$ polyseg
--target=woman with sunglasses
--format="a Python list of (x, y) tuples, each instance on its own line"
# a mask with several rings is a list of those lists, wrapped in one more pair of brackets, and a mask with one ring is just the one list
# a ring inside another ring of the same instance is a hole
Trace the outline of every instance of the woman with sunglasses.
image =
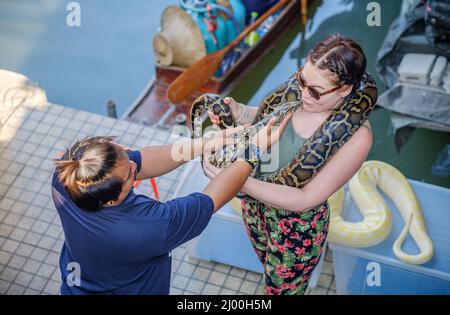
[[(262, 203), (258, 204), (242, 203), (243, 215), (248, 234), (258, 257), (264, 266), (266, 294), (304, 294), (311, 275), (320, 258), (328, 231), (330, 213), (327, 199), (350, 179), (359, 169), (369, 153), (372, 143), (372, 137), (370, 125), (368, 121), (360, 128), (354, 134), (305, 187), (299, 188), (269, 183), (255, 178), (248, 178), (241, 191)], [(338, 35), (332, 35), (316, 45), (309, 53), (304, 66), (297, 71), (296, 76), (302, 95), (303, 106), (294, 112), (279, 141), (270, 152), (271, 162), (277, 161), (276, 167), (267, 172), (275, 172), (291, 161), (307, 139), (311, 137), (333, 111), (350, 98), (357, 88), (366, 69), (366, 58), (360, 46), (351, 39)], [(257, 108), (240, 104), (229, 98), (225, 99), (240, 124), (252, 123), (255, 119)], [(223, 170), (212, 166), (205, 158), (204, 169), (209, 178), (213, 178)], [(214, 124), (218, 124), (218, 117), (210, 116)], [(260, 163), (262, 171), (264, 162)]]

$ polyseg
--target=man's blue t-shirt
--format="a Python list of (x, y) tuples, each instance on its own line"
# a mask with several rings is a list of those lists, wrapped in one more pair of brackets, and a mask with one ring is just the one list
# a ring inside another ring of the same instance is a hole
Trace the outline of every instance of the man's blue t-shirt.
[[(57, 177), (57, 171), (55, 170), (52, 182), (53, 201), (60, 217), (65, 237), (60, 259), (60, 266), (62, 277), (61, 294), (169, 294), (171, 267), (171, 256), (170, 251), (185, 242), (199, 235), (207, 225), (213, 212), (214, 204), (210, 197), (200, 192), (161, 203), (145, 196), (136, 194), (132, 190), (123, 202), (116, 206), (106, 207), (95, 212), (78, 208), (68, 195)], [(128, 151), (129, 158), (136, 163), (139, 172), (141, 165), (141, 156), (139, 151)], [(80, 285), (79, 287), (75, 277), (79, 272)]]

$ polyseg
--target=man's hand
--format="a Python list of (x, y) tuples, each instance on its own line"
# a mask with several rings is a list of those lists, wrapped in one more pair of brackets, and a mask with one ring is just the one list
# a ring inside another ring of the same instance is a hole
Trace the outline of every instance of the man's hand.
[(243, 129), (245, 127), (241, 126), (239, 127), (211, 133), (209, 137), (190, 139), (174, 143), (169, 145), (146, 147), (140, 150), (142, 160), (141, 169), (137, 176), (137, 180), (141, 180), (161, 176), (173, 170), (188, 161), (194, 159), (205, 151), (209, 154), (223, 147), (224, 145), (233, 143), (233, 134)]
[(208, 178), (212, 180), (213, 179), (223, 171), (225, 169), (217, 167), (211, 164), (208, 158), (205, 155), (205, 157), (203, 160), (203, 170), (205, 174)]
[(234, 139), (233, 135), (240, 131), (244, 130), (244, 126), (239, 126), (234, 128), (230, 128), (214, 132), (212, 130), (204, 135), (204, 140), (203, 155), (209, 155), (214, 153), (221, 149), (225, 146), (230, 145), (235, 143), (235, 139)]

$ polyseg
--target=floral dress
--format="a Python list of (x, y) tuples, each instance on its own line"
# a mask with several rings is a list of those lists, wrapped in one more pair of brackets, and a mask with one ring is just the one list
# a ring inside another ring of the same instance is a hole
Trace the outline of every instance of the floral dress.
[(330, 214), (328, 202), (303, 212), (296, 212), (281, 210), (259, 203), (250, 203), (243, 200), (242, 205), (242, 214), (249, 237), (259, 259), (264, 267), (265, 291), (266, 295), (293, 295), (304, 294), (312, 273), (320, 258), (328, 231)]
[[(249, 237), (258, 256), (264, 267), (266, 290), (266, 294), (304, 294), (306, 288), (312, 272), (319, 260), (328, 231), (329, 221), (329, 205), (326, 201), (315, 207), (303, 212), (296, 212), (277, 209), (261, 203), (245, 199), (242, 200), (243, 216)], [(266, 172), (261, 169), (260, 174), (269, 174), (280, 169), (292, 160), (307, 139), (300, 136), (296, 132), (291, 119), (285, 129), (278, 143), (269, 150), (270, 162), (274, 159), (278, 162), (277, 168)]]

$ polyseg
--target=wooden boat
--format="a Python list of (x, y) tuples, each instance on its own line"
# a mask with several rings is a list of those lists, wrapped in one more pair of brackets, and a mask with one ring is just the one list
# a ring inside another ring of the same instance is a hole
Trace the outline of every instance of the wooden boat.
[[(227, 72), (224, 76), (211, 78), (206, 85), (180, 104), (175, 105), (171, 104), (167, 98), (167, 92), (168, 88), (178, 75), (179, 75), (185, 70), (179, 67), (155, 65), (155, 76), (138, 98), (135, 103), (123, 116), (124, 119), (148, 125), (155, 125), (161, 128), (169, 128), (176, 124), (187, 124), (189, 127), (189, 113), (192, 102), (200, 95), (204, 93), (213, 93), (223, 95), (228, 95), (245, 77), (276, 44), (278, 38), (280, 38), (297, 22), (301, 12), (300, 7), (300, 0), (296, 0), (286, 5), (282, 10), (276, 21), (269, 30), (260, 40), (256, 45), (246, 50), (238, 60)], [(186, 114), (187, 118), (186, 121), (177, 122), (176, 118), (178, 114)], [(301, 0), (302, 4), (302, 14), (304, 18), (306, 14), (306, 0)]]

